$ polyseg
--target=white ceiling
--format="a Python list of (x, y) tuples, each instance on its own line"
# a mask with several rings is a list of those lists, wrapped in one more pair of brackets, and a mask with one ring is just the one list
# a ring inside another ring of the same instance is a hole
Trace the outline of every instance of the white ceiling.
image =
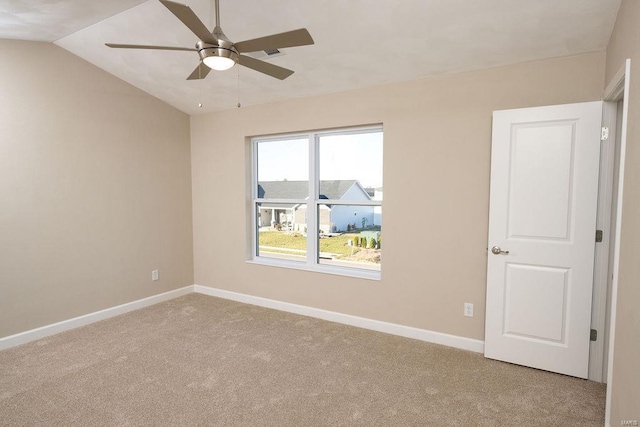
[[(0, 5), (0, 38), (53, 41), (58, 45), (185, 112), (191, 114), (234, 108), (239, 100), (244, 106), (409, 80), (435, 75), (482, 69), (540, 59), (604, 50), (608, 42), (621, 0), (270, 0), (220, 0), (221, 25), (227, 36), (235, 42), (304, 27), (308, 29), (316, 45), (283, 49), (284, 55), (267, 60), (296, 72), (284, 82), (239, 66), (225, 72), (213, 72), (203, 81), (185, 80), (199, 62), (196, 52), (109, 49), (103, 43), (152, 44), (193, 47), (197, 39), (184, 25), (157, 0), (1, 0)], [(177, 0), (189, 5), (208, 27), (214, 27), (213, 0)]]

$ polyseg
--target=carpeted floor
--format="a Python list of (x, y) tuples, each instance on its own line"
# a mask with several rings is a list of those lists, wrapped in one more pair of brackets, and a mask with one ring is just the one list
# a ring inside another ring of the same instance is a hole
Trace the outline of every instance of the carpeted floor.
[(38, 341), (0, 352), (0, 426), (95, 426), (156, 425), (305, 426), (600, 426), (604, 423), (605, 386), (601, 384), (485, 359), (483, 355), (197, 294), (196, 293)]

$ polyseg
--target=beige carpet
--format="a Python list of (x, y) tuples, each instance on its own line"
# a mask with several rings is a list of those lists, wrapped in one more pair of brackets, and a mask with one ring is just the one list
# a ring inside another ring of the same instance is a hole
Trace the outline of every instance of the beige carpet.
[(196, 294), (190, 295), (42, 340), (0, 352), (0, 426), (230, 425), (234, 426), (602, 426), (604, 421), (605, 387), (601, 384), (485, 359), (483, 355)]

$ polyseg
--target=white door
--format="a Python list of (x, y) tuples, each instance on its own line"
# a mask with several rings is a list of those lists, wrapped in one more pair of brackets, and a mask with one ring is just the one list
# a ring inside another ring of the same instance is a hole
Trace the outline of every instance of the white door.
[(485, 357), (584, 378), (588, 377), (588, 365), (600, 146), (601, 102), (583, 103), (493, 112), (490, 209), (485, 337)]

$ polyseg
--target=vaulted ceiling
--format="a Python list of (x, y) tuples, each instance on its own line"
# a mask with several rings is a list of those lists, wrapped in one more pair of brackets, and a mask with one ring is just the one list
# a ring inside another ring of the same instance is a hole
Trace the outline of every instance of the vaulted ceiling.
[[(103, 43), (152, 44), (192, 47), (198, 39), (157, 0), (14, 0), (0, 4), (0, 37), (52, 42), (175, 107), (190, 114), (233, 108), (240, 101), (244, 106), (410, 80), (436, 75), (482, 69), (535, 60), (605, 50), (621, 0), (234, 0), (220, 0), (221, 25), (227, 36), (235, 42), (304, 27), (308, 29), (316, 43), (310, 46), (282, 49), (283, 54), (265, 60), (296, 71), (289, 79), (281, 81), (238, 65), (225, 72), (211, 72), (205, 80), (185, 80), (200, 61), (196, 52), (110, 49)], [(213, 0), (177, 0), (190, 6), (211, 30), (215, 21)]]

